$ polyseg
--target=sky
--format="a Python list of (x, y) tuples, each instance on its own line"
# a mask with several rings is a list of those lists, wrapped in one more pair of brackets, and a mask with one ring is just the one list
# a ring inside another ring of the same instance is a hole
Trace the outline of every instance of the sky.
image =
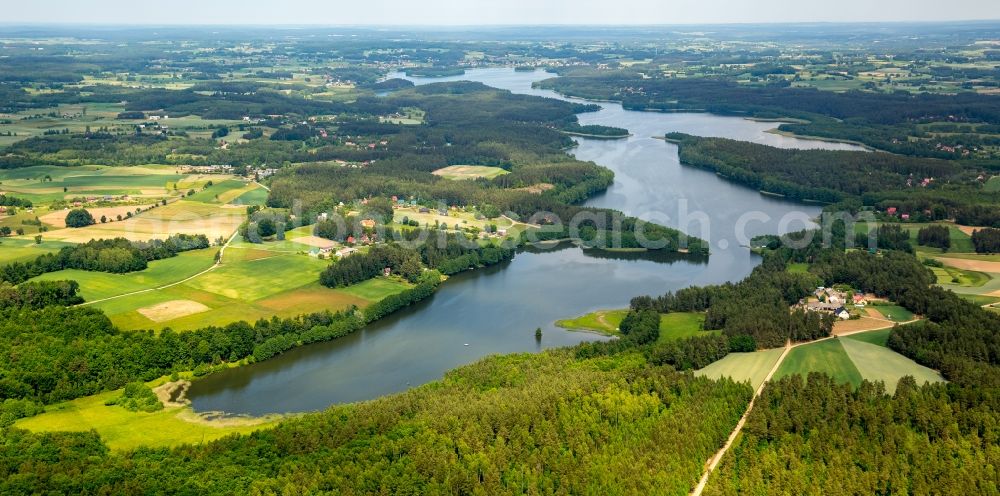
[(4, 0), (0, 15), (0, 24), (37, 24), (60, 23), (83, 24), (180, 24), (373, 25), (451, 25), (646, 24), (714, 24), (737, 23), (929, 21), (1000, 19), (1000, 0), (793, 0), (361, 0), (40, 0)]

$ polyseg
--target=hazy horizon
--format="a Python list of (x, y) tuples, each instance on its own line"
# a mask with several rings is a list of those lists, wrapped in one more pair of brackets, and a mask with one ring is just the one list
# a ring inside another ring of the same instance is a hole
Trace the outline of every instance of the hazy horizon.
[(1000, 20), (1000, 3), (981, 0), (955, 0), (944, 7), (930, 0), (888, 0), (874, 5), (866, 0), (816, 1), (761, 0), (754, 2), (723, 0), (623, 0), (614, 4), (589, 0), (540, 2), (536, 0), (510, 0), (503, 3), (447, 0), (425, 0), (421, 2), (390, 0), (371, 0), (362, 4), (308, 0), (288, 0), (275, 10), (274, 3), (257, 0), (203, 2), (194, 0), (175, 0), (163, 3), (138, 3), (127, 0), (107, 0), (91, 3), (63, 0), (51, 0), (42, 4), (15, 3), (6, 7), (1, 25), (31, 24), (105, 25), (332, 26), (399, 26), (424, 27), (581, 25), (628, 26), (739, 24), (961, 22)]

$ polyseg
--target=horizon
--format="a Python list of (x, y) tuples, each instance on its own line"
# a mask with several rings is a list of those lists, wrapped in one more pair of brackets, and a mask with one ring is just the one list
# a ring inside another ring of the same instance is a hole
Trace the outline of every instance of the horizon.
[(167, 4), (137, 4), (124, 0), (104, 0), (97, 6), (64, 0), (54, 0), (43, 5), (14, 4), (6, 8), (4, 25), (81, 25), (172, 26), (392, 26), (427, 27), (600, 25), (627, 26), (850, 23), (963, 22), (1000, 19), (1000, 4), (978, 0), (955, 0), (945, 8), (929, 0), (890, 0), (872, 5), (863, 0), (845, 0), (835, 3), (808, 0), (792, 3), (781, 0), (760, 0), (751, 4), (726, 0), (624, 0), (612, 6), (592, 0), (538, 2), (530, 0), (512, 0), (502, 3), (447, 0), (425, 0), (421, 2), (402, 2), (395, 0), (372, 0), (364, 4), (333, 4), (316, 0), (289, 0), (278, 11), (269, 3), (258, 0), (202, 2), (194, 0), (175, 0)]

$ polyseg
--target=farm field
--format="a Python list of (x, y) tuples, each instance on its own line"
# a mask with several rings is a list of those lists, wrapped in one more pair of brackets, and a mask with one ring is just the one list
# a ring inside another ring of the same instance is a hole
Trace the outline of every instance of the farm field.
[(791, 375), (797, 375), (807, 376), (809, 372), (822, 372), (829, 375), (838, 382), (851, 384), (855, 386), (861, 385), (862, 375), (845, 350), (839, 339), (828, 339), (819, 342), (797, 346), (791, 350), (774, 375), (775, 380)]
[(165, 285), (183, 280), (211, 267), (214, 263), (214, 257), (219, 248), (212, 247), (206, 249), (183, 252), (174, 257), (150, 262), (147, 270), (123, 274), (68, 269), (44, 274), (31, 279), (36, 281), (47, 280), (76, 280), (80, 285), (80, 294), (87, 302)]
[(41, 166), (0, 171), (0, 189), (16, 196), (30, 200), (37, 204), (89, 195), (128, 195), (138, 197), (164, 197), (169, 195), (168, 184), (175, 183), (189, 177), (174, 166), (158, 165), (115, 167), (93, 165), (71, 167)]
[(171, 234), (205, 234), (212, 242), (220, 238), (228, 239), (246, 217), (245, 209), (228, 207), (221, 205), (185, 200), (179, 200), (167, 205), (147, 210), (130, 218), (105, 224), (100, 223), (82, 228), (69, 228), (50, 231), (45, 235), (46, 239), (78, 243), (96, 239), (122, 237), (135, 241), (145, 241), (153, 239), (162, 239)]
[(36, 243), (32, 237), (13, 237), (0, 240), (0, 264), (8, 264), (14, 262), (23, 262), (32, 260), (43, 254), (56, 252), (60, 249), (67, 246), (72, 246), (73, 243), (43, 240), (40, 244)]
[(491, 179), (509, 173), (508, 171), (499, 167), (468, 165), (453, 165), (433, 171), (433, 174), (449, 180), (465, 180), (482, 178)]
[(269, 192), (261, 187), (257, 187), (257, 188), (246, 191), (230, 201), (231, 204), (236, 205), (264, 205), (267, 199)]
[(213, 185), (205, 188), (186, 198), (189, 201), (194, 201), (206, 203), (221, 204), (230, 203), (237, 198), (245, 194), (260, 188), (257, 184), (247, 183), (237, 179), (226, 179), (219, 181), (213, 181)]
[[(362, 307), (410, 287), (407, 283), (395, 279), (377, 278), (345, 288), (331, 289), (318, 284), (318, 274), (329, 262), (305, 255), (282, 253), (265, 250), (228, 248), (226, 252), (221, 266), (186, 282), (169, 287), (100, 302), (93, 305), (104, 311), (115, 324), (124, 329), (161, 329), (188, 330), (211, 325), (223, 326), (232, 322), (295, 316), (324, 310), (337, 311), (353, 306)], [(86, 284), (80, 282), (86, 294), (98, 292), (104, 286)]]
[(719, 333), (721, 331), (706, 331), (701, 329), (705, 318), (704, 313), (694, 312), (675, 312), (661, 315), (659, 329), (660, 332), (658, 342), (662, 343), (664, 342), (698, 336), (705, 336)]
[(927, 382), (940, 382), (944, 380), (938, 372), (918, 364), (908, 358), (885, 347), (858, 339), (845, 339), (838, 340), (863, 378), (870, 381), (880, 381), (885, 383), (886, 391), (891, 392), (895, 391), (899, 379), (907, 375), (913, 376), (918, 385)]
[[(658, 342), (665, 342), (680, 339), (717, 333), (719, 331), (703, 331), (701, 327), (704, 320), (704, 314), (696, 312), (678, 312), (674, 313), (661, 314), (659, 328), (660, 333)], [(596, 332), (608, 335), (616, 335), (621, 322), (628, 313), (628, 309), (620, 309), (616, 310), (603, 310), (592, 312), (576, 318), (556, 321), (556, 326), (572, 330), (580, 330)]]
[(855, 334), (837, 339), (830, 339), (794, 347), (775, 373), (775, 379), (794, 374), (805, 376), (812, 372), (823, 372), (841, 382), (845, 382), (857, 386), (864, 380), (885, 382), (887, 392), (893, 392), (900, 378), (907, 375), (913, 376), (919, 385), (925, 382), (939, 382), (943, 380), (938, 372), (923, 366), (886, 347), (891, 328)]
[(1000, 191), (1000, 176), (992, 176), (985, 184), (983, 189), (988, 192), (996, 192)]
[(966, 287), (979, 287), (984, 285), (991, 279), (990, 276), (982, 272), (965, 270), (949, 266), (942, 267), (929, 267), (934, 273), (937, 279), (937, 284), (948, 285), (954, 285)]
[(467, 227), (477, 227), (481, 229), (488, 225), (495, 224), (498, 229), (507, 229), (513, 232), (516, 224), (505, 216), (493, 219), (476, 219), (475, 213), (458, 210), (448, 210), (448, 215), (442, 215), (435, 208), (423, 213), (419, 211), (419, 206), (394, 209), (394, 222), (399, 226), (404, 217), (416, 221), (422, 226), (433, 226), (437, 223), (444, 223), (453, 228), (456, 223), (462, 228)]
[(141, 447), (166, 447), (184, 444), (197, 444), (214, 440), (235, 433), (248, 433), (268, 427), (274, 420), (255, 419), (251, 421), (238, 419), (227, 422), (210, 422), (202, 420), (186, 407), (173, 407), (150, 413), (129, 411), (119, 406), (108, 406), (104, 403), (121, 395), (121, 390), (84, 397), (46, 407), (45, 413), (19, 421), (15, 425), (19, 428), (37, 432), (69, 431), (74, 432), (96, 430), (103, 440), (113, 451), (127, 450)]
[(898, 322), (904, 322), (912, 320), (914, 318), (914, 314), (908, 310), (898, 305), (873, 305), (866, 309), (871, 316), (878, 318), (880, 313), (886, 319)]
[(722, 359), (711, 364), (695, 372), (695, 376), (702, 376), (714, 379), (728, 377), (736, 381), (749, 381), (752, 387), (756, 388), (760, 386), (769, 372), (783, 352), (783, 348), (778, 348), (747, 353), (731, 353)]
[(848, 336), (844, 336), (845, 339), (861, 341), (880, 346), (886, 346), (889, 336), (892, 331), (891, 327), (885, 329), (859, 333)]

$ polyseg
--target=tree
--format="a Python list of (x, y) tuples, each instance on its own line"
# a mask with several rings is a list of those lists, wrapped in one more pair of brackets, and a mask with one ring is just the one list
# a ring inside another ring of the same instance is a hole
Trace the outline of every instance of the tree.
[(37, 244), (41, 244), (42, 240), (42, 235), (36, 235), (34, 238), (35, 243)]
[(67, 215), (65, 221), (67, 227), (76, 228), (84, 227), (95, 224), (95, 221), (92, 215), (84, 208), (71, 210)]
[(269, 217), (264, 217), (258, 221), (257, 226), (257, 231), (261, 238), (266, 238), (272, 236), (276, 234), (276, 225), (273, 219)]
[(106, 223), (107, 221), (107, 217), (104, 215), (102, 215), (100, 219), (101, 224), (102, 223)]

